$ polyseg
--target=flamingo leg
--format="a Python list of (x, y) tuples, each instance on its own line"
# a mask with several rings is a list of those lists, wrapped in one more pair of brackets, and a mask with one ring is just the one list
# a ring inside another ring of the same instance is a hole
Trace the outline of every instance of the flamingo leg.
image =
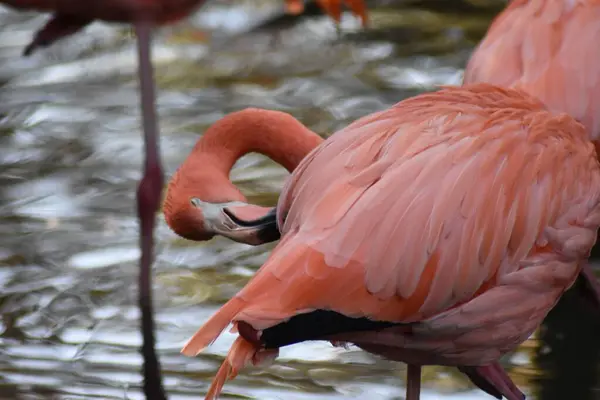
[(147, 399), (158, 400), (166, 400), (160, 372), (160, 364), (154, 348), (154, 328), (152, 300), (152, 284), (151, 267), (153, 259), (153, 255), (155, 216), (159, 207), (163, 183), (163, 176), (159, 151), (158, 134), (158, 126), (155, 105), (155, 89), (152, 63), (151, 58), (151, 41), (153, 25), (150, 21), (138, 21), (135, 26), (138, 43), (138, 56), (142, 118), (145, 148), (145, 156), (144, 175), (139, 185), (137, 193), (138, 216), (140, 223), (140, 240), (141, 254), (139, 280), (139, 305), (141, 312), (141, 326), (143, 341), (142, 345), (144, 386), (144, 391)]
[(407, 381), (406, 396), (406, 400), (420, 400), (421, 373), (421, 369), (422, 369), (420, 365), (408, 364), (407, 367)]

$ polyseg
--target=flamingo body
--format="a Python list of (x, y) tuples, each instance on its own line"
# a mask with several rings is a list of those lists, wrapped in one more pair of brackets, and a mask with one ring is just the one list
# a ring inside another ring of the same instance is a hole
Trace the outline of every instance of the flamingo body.
[[(583, 126), (567, 115), (548, 112), (540, 102), (520, 91), (479, 84), (416, 96), (381, 112), (366, 116), (334, 135), (307, 156), (293, 172), (279, 200), (277, 216), (283, 237), (269, 258), (247, 285), (200, 328), (181, 351), (193, 356), (210, 344), (231, 321), (240, 334), (218, 373), (207, 398), (216, 398), (224, 383), (248, 363), (256, 364), (274, 356), (282, 345), (317, 339), (353, 343), (370, 352), (415, 365), (435, 364), (454, 365), (464, 368), (486, 367), (527, 339), (577, 276), (595, 240), (600, 221), (600, 170), (594, 149)], [(301, 333), (285, 326), (313, 326)], [(319, 317), (320, 324), (297, 323)]]
[(507, 8), (494, 20), (485, 37), (474, 52), (467, 65), (464, 76), (464, 83), (484, 82), (506, 87), (517, 86), (537, 97), (552, 110), (566, 112), (584, 124), (594, 141), (600, 139), (600, 60), (592, 50), (600, 40), (600, 0), (513, 0)]
[[(247, 244), (256, 245), (280, 240), (280, 234), (275, 217), (277, 208), (269, 208), (248, 204), (245, 198), (228, 178), (232, 166), (237, 159), (250, 152), (263, 153), (292, 172), (309, 152), (322, 142), (322, 138), (307, 128), (290, 115), (276, 111), (250, 108), (227, 115), (210, 127), (198, 141), (187, 158), (175, 173), (169, 183), (163, 208), (165, 220), (174, 232), (187, 239), (204, 241), (219, 235)], [(328, 320), (330, 328), (339, 329), (341, 324), (348, 330), (364, 330), (388, 327), (390, 323), (374, 322), (364, 318), (349, 318), (331, 311), (318, 311), (297, 316), (285, 324), (281, 324), (264, 332), (261, 338), (271, 346), (280, 347), (311, 336), (316, 332), (323, 335), (323, 319)], [(499, 363), (483, 367), (459, 367), (477, 387), (500, 399), (504, 393), (520, 400), (523, 396)]]

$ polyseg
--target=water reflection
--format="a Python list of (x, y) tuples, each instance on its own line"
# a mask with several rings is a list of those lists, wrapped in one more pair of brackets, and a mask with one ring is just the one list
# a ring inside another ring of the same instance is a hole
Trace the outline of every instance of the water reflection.
[[(95, 24), (87, 32), (28, 59), (17, 57), (32, 31), (42, 23), (43, 16), (0, 12), (0, 198), (0, 399), (141, 399), (138, 312), (136, 307), (137, 223), (134, 217), (134, 189), (140, 176), (141, 148), (134, 54), (127, 28)], [(172, 173), (207, 126), (225, 114), (249, 106), (283, 110), (293, 114), (324, 137), (357, 118), (441, 83), (456, 83), (474, 42), (482, 35), (497, 4), (490, 9), (454, 1), (452, 11), (442, 9), (447, 2), (425, 1), (415, 5), (380, 7), (373, 15), (373, 30), (361, 33), (353, 18), (344, 18), (342, 37), (320, 14), (296, 20), (275, 17), (281, 4), (275, 1), (214, 2), (193, 18), (190, 25), (163, 30), (156, 44), (155, 58), (161, 89), (158, 100), (163, 135), (161, 145), (168, 174)], [(234, 337), (226, 333), (202, 356), (191, 359), (178, 355), (182, 344), (217, 307), (241, 288), (265, 258), (272, 244), (255, 248), (219, 239), (197, 245), (177, 238), (161, 223), (157, 232), (158, 247), (155, 276), (158, 346), (170, 399), (197, 399), (203, 394)], [(279, 362), (266, 370), (247, 370), (224, 390), (228, 397), (268, 399), (401, 399), (405, 368), (354, 349), (348, 351), (317, 342), (283, 348)], [(598, 324), (575, 301), (564, 301), (552, 314), (543, 330), (515, 353), (502, 360), (514, 378), (533, 400), (566, 398), (568, 392), (576, 399), (596, 399), (599, 385), (596, 370)], [(261, 156), (249, 155), (239, 162), (231, 176), (255, 202), (274, 205), (286, 172)], [(434, 367), (424, 369), (425, 399), (489, 399), (453, 369)], [(213, 35), (213, 42), (196, 42), (189, 33), (200, 27)]]

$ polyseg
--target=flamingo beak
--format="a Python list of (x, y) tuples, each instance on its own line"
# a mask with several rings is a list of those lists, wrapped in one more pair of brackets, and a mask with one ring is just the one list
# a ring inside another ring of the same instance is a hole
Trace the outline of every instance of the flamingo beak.
[(258, 206), (238, 201), (222, 203), (212, 203), (203, 201), (197, 198), (191, 198), (191, 204), (202, 212), (204, 220), (205, 229), (238, 242), (253, 245), (257, 245), (272, 242), (279, 239), (280, 235), (277, 225), (276, 218), (276, 209)]

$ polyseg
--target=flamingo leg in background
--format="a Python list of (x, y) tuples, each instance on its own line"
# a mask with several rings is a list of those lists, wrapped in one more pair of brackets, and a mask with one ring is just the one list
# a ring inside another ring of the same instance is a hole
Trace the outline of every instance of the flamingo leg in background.
[(408, 364), (407, 369), (406, 400), (420, 400), (421, 373), (422, 368), (420, 365)]
[(159, 150), (159, 132), (155, 104), (155, 88), (151, 58), (151, 44), (153, 25), (149, 20), (143, 20), (135, 23), (135, 28), (138, 44), (138, 61), (142, 118), (145, 148), (144, 174), (137, 191), (138, 216), (140, 223), (140, 238), (141, 256), (139, 278), (139, 305), (141, 312), (141, 326), (143, 338), (142, 351), (144, 362), (143, 370), (144, 380), (144, 390), (147, 399), (162, 400), (166, 398), (160, 375), (160, 365), (154, 346), (154, 329), (152, 295), (152, 280), (151, 269), (153, 258), (155, 215), (159, 208), (163, 183), (163, 175)]

